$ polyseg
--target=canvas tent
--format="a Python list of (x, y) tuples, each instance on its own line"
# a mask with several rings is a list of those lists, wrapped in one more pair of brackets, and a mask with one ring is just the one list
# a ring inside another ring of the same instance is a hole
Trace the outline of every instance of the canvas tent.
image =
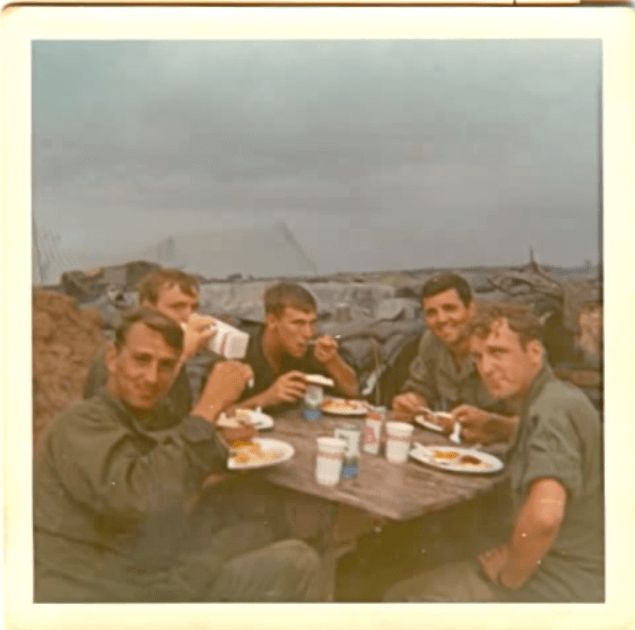
[(203, 277), (221, 279), (236, 274), (246, 276), (263, 277), (313, 275), (316, 271), (315, 266), (303, 251), (293, 235), (284, 223), (276, 223), (265, 227), (212, 231), (194, 232), (178, 236), (168, 237), (141, 254), (141, 259), (159, 263), (163, 266), (176, 267)]
[(102, 253), (66, 254), (63, 267), (58, 260), (49, 265), (43, 284), (57, 283), (63, 272), (94, 269), (101, 267), (122, 265), (130, 261), (144, 261), (167, 267), (177, 267), (204, 278), (223, 279), (235, 275), (262, 277), (293, 276), (313, 276), (316, 272), (315, 265), (304, 252), (292, 233), (283, 222), (253, 227), (218, 231), (202, 230), (167, 237), (153, 244), (120, 254)]

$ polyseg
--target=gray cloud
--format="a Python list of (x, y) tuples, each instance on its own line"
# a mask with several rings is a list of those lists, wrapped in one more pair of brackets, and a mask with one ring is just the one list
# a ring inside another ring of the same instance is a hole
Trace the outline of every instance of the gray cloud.
[(35, 42), (33, 52), (34, 211), (41, 228), (61, 233), (63, 249), (84, 251), (113, 249), (119, 240), (143, 242), (175, 232), (285, 220), (322, 270), (476, 264), (524, 260), (530, 240), (547, 262), (566, 264), (597, 257), (598, 163), (597, 142), (600, 44), (593, 41), (439, 41), (289, 42)]

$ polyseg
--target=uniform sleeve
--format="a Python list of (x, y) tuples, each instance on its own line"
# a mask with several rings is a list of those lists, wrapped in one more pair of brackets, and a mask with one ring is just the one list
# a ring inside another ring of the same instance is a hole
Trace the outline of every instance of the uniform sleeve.
[(424, 397), (430, 407), (434, 407), (437, 401), (436, 381), (434, 371), (435, 360), (434, 343), (431, 333), (427, 332), (422, 336), (417, 353), (409, 368), (409, 375), (401, 389), (402, 392), (415, 392)]
[(223, 468), (227, 454), (212, 425), (199, 417), (189, 416), (173, 429), (155, 432), (152, 438), (134, 433), (128, 428), (93, 410), (80, 414), (71, 414), (58, 424), (57, 431), (51, 436), (50, 452), (61, 481), (69, 493), (78, 501), (97, 514), (120, 521), (127, 522), (143, 519), (146, 514), (160, 512), (184, 501), (200, 484), (207, 474)]
[(526, 496), (531, 484), (535, 481), (542, 478), (550, 478), (558, 481), (565, 487), (570, 498), (578, 497), (582, 490), (582, 462), (581, 441), (576, 432), (573, 422), (565, 410), (554, 410), (540, 416), (530, 442), (520, 488), (522, 495)]

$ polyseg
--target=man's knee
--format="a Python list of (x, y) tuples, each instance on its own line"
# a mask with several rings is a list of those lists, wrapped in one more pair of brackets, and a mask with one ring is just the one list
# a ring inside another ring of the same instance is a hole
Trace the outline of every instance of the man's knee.
[(496, 601), (496, 588), (490, 583), (486, 582), (475, 567), (475, 563), (467, 561), (448, 564), (426, 571), (414, 577), (396, 584), (387, 591), (384, 596), (384, 602), (477, 602)]
[(317, 552), (306, 543), (302, 541), (293, 539), (289, 539), (274, 543), (269, 546), (272, 556), (292, 570), (303, 573), (310, 574), (317, 573), (320, 568), (320, 560)]

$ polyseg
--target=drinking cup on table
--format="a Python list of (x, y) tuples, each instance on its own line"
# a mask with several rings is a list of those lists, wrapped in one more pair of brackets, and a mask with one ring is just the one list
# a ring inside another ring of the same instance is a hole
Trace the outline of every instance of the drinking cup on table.
[(406, 462), (410, 448), (411, 439), (414, 428), (412, 424), (401, 422), (386, 422), (386, 458), (390, 463), (400, 464)]
[(338, 484), (341, 474), (341, 469), (344, 457), (346, 445), (346, 441), (333, 437), (317, 437), (317, 452), (315, 477), (318, 484), (328, 486), (334, 486)]
[(365, 423), (365, 431), (363, 448), (364, 452), (375, 455), (379, 454), (381, 444), (383, 424), (385, 412), (385, 408), (376, 408), (368, 412)]
[(321, 407), (323, 400), (323, 389), (320, 385), (309, 384), (305, 390), (302, 414), (305, 419), (310, 420), (319, 420), (322, 416)]
[(215, 332), (209, 342), (209, 349), (214, 352), (227, 359), (241, 359), (245, 357), (247, 350), (250, 335), (222, 321), (215, 319), (214, 324)]

